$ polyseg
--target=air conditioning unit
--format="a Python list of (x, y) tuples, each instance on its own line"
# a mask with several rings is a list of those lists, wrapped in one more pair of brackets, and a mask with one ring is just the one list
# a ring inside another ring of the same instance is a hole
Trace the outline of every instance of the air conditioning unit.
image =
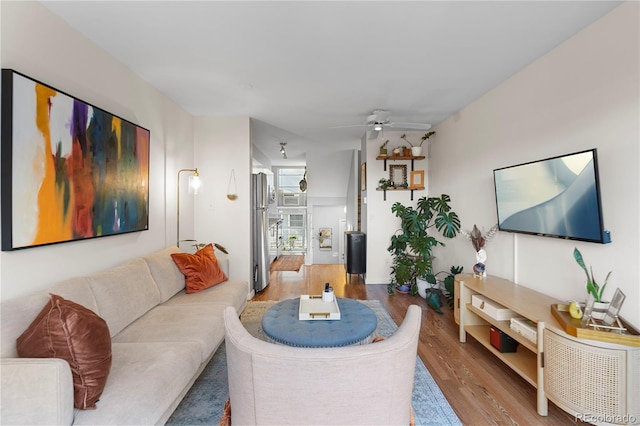
[(283, 205), (286, 206), (299, 206), (300, 202), (299, 194), (283, 194)]

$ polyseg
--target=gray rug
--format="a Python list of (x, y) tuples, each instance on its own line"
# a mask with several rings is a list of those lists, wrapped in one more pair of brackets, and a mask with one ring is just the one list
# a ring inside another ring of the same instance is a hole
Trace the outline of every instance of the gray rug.
[[(167, 425), (210, 425), (218, 423), (228, 394), (225, 348), (223, 343), (217, 351), (213, 358), (167, 422)], [(417, 357), (412, 400), (416, 425), (461, 425), (460, 421), (421, 360)], [(260, 324), (263, 313), (276, 302), (249, 302), (241, 317), (245, 328), (253, 335), (258, 338), (265, 339)], [(378, 324), (373, 336), (389, 337), (398, 328), (379, 301), (375, 300), (360, 301), (370, 307), (377, 314)]]

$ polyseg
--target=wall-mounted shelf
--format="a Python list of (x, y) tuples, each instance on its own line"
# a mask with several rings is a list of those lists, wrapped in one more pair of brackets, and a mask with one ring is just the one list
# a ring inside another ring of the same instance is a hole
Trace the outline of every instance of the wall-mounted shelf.
[(376, 160), (380, 160), (384, 161), (384, 171), (388, 170), (387, 169), (387, 161), (390, 160), (394, 161), (399, 160), (410, 160), (411, 162), (411, 169), (413, 172), (414, 168), (414, 160), (424, 160), (426, 156), (397, 156), (391, 155), (393, 156), (378, 156), (377, 155)]
[(396, 188), (390, 187), (392, 188), (381, 189), (383, 188), (376, 188), (377, 191), (383, 191), (384, 193), (384, 201), (386, 201), (386, 192), (389, 191), (411, 191), (411, 201), (413, 201), (413, 192), (416, 190), (423, 190), (426, 188), (424, 187), (418, 187), (400, 188)]

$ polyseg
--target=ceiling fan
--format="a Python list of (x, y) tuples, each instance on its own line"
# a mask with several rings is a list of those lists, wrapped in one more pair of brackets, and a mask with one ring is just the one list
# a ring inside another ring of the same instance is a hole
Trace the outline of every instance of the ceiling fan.
[(372, 114), (367, 117), (367, 122), (366, 126), (371, 129), (368, 140), (372, 140), (376, 139), (381, 131), (386, 128), (397, 130), (428, 130), (432, 127), (431, 124), (424, 123), (394, 122), (390, 121), (389, 116), (389, 112), (385, 110), (374, 110)]

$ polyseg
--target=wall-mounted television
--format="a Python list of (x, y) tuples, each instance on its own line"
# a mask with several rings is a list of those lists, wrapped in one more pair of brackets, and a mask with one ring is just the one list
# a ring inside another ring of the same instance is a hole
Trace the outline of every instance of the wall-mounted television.
[(584, 151), (502, 168), (494, 169), (494, 179), (499, 229), (503, 231), (601, 243), (610, 243), (609, 232), (604, 229), (600, 194), (597, 155), (596, 149)]

